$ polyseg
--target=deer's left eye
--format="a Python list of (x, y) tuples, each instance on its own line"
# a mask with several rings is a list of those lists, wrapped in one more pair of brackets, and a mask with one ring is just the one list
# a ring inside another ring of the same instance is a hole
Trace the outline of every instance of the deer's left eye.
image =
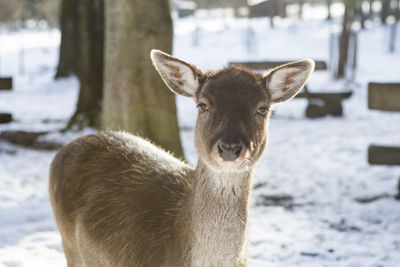
[(257, 112), (258, 114), (262, 115), (266, 115), (267, 111), (269, 111), (269, 108), (267, 107), (262, 107), (258, 109)]

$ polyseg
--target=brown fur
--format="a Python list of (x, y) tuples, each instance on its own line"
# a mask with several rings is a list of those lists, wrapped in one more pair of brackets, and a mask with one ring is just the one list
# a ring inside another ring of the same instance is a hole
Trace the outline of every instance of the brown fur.
[[(286, 75), (285, 79), (283, 83), (284, 83), (284, 85), (288, 86), (293, 83), (293, 79), (297, 74), (298, 76), (299, 71), (296, 71), (292, 72), (287, 75)], [(286, 90), (288, 89), (286, 88), (285, 88)]]
[[(185, 197), (190, 190), (192, 185), (186, 177), (192, 173), (193, 169), (176, 160), (171, 162), (159, 155), (144, 151), (138, 155), (135, 150), (136, 141), (127, 134), (106, 132), (81, 138), (61, 149), (54, 160), (51, 168), (50, 183), (51, 201), (55, 212), (57, 223), (63, 238), (63, 245), (68, 259), (68, 254), (82, 254), (76, 252), (80, 251), (77, 233), (77, 225), (81, 225), (90, 237), (90, 242), (99, 246), (86, 253), (98, 254), (97, 249), (106, 252), (108, 257), (112, 259), (113, 264), (103, 266), (161, 266), (166, 256), (166, 248), (175, 245), (172, 241), (176, 239), (177, 234), (174, 229), (176, 218), (182, 212), (181, 208)], [(74, 262), (68, 261), (69, 266), (80, 266), (81, 262), (80, 257), (85, 258), (85, 255), (73, 255)], [(160, 168), (154, 169), (152, 165), (163, 163)]]
[(172, 69), (172, 73), (174, 77), (180, 79), (178, 78), (182, 78), (182, 75), (179, 70), (179, 67), (167, 64), (168, 67)]

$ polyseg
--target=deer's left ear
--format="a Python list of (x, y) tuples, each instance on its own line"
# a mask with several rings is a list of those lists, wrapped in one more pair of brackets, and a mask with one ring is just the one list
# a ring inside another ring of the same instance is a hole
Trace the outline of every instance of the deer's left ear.
[(295, 96), (298, 92), (305, 84), (314, 69), (315, 64), (314, 61), (306, 59), (308, 60), (304, 60), (286, 64), (278, 67), (272, 70), (268, 73), (264, 75), (265, 84), (271, 97), (272, 103), (277, 103), (286, 101), (290, 99)]

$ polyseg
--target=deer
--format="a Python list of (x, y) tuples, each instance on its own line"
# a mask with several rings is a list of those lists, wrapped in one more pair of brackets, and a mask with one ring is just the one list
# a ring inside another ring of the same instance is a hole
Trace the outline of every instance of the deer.
[(50, 169), (49, 194), (57, 226), (59, 230), (68, 267), (128, 267), (160, 266), (164, 267), (185, 266), (247, 266), (247, 240), (249, 201), (254, 166), (265, 150), (267, 143), (267, 127), (272, 108), (275, 104), (292, 99), (304, 85), (314, 69), (314, 62), (308, 59), (286, 64), (260, 74), (240, 66), (230, 66), (217, 71), (203, 72), (196, 66), (158, 50), (153, 49), (150, 54), (154, 66), (169, 89), (173, 92), (191, 98), (195, 101), (198, 113), (194, 131), (194, 141), (198, 154), (197, 166), (191, 166), (143, 138), (121, 131), (105, 131), (79, 138), (61, 148), (53, 159)]

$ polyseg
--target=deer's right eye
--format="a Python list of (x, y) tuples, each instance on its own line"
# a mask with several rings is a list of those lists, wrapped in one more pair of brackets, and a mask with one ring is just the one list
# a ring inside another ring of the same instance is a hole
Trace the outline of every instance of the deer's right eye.
[(263, 107), (259, 108), (257, 112), (258, 114), (263, 116), (266, 115), (267, 111), (269, 111), (269, 108), (267, 107)]
[(203, 103), (199, 103), (196, 107), (200, 110), (198, 111), (204, 112), (208, 110), (208, 109), (207, 105)]

